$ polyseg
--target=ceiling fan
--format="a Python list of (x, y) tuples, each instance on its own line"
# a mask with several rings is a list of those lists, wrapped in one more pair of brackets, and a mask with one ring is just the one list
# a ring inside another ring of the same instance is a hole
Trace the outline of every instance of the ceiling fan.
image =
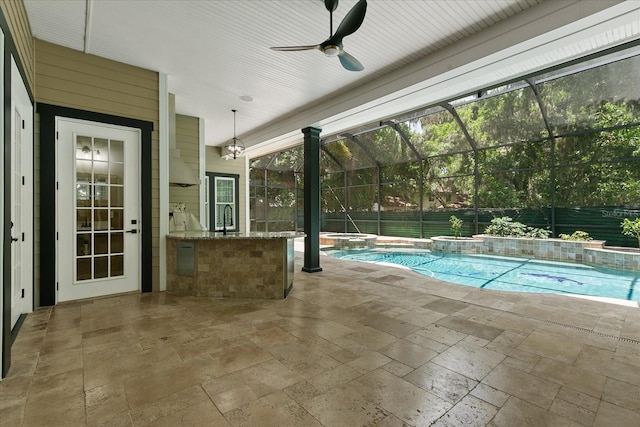
[(338, 0), (324, 0), (325, 7), (330, 13), (330, 37), (318, 45), (275, 47), (269, 48), (276, 51), (297, 51), (318, 49), (323, 52), (326, 56), (333, 57), (337, 56), (344, 68), (351, 71), (360, 71), (364, 69), (362, 65), (356, 58), (344, 51), (342, 42), (343, 38), (355, 32), (361, 25), (364, 19), (367, 7), (367, 0), (361, 0), (348, 12), (338, 27), (335, 33), (333, 33), (333, 13), (336, 9), (338, 5)]

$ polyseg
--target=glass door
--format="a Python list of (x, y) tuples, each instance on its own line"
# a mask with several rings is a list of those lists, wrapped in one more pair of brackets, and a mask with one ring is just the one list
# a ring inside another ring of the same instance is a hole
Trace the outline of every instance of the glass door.
[(75, 142), (76, 148), (75, 215), (76, 219), (75, 240), (75, 267), (76, 274), (75, 281), (81, 281), (123, 276), (124, 243), (124, 159), (123, 152), (124, 140), (97, 138), (90, 136), (78, 135)]

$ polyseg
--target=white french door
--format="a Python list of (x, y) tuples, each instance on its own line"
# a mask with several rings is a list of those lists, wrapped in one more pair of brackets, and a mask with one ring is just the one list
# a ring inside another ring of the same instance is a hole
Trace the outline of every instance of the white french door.
[(12, 56), (11, 63), (12, 84), (11, 89), (11, 112), (12, 116), (11, 135), (11, 253), (11, 328), (15, 325), (22, 314), (31, 312), (33, 305), (33, 203), (32, 199), (33, 189), (33, 151), (33, 107), (15, 61)]
[(140, 159), (140, 130), (105, 124), (58, 117), (56, 121), (57, 141), (57, 249), (58, 302), (94, 297), (139, 290), (140, 286)]

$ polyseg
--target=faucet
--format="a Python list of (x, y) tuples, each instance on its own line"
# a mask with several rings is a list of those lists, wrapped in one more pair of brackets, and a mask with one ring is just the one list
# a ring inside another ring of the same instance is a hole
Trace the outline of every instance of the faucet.
[[(226, 224), (227, 226), (227, 215), (226, 217), (227, 212), (227, 208), (228, 208), (230, 212), (230, 216), (231, 220), (232, 220), (231, 216), (233, 215), (233, 211), (231, 206), (228, 204), (226, 204), (223, 209), (223, 235), (226, 235), (227, 233)], [(233, 222), (232, 221), (231, 224), (229, 225), (233, 225)]]

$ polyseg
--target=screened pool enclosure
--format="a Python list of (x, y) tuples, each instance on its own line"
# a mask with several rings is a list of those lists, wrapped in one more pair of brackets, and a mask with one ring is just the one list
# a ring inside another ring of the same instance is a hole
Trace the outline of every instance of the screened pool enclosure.
[[(481, 233), (493, 217), (507, 216), (531, 226), (547, 228), (555, 235), (581, 230), (613, 246), (637, 246), (636, 239), (621, 234), (620, 221), (640, 216), (640, 47), (635, 47), (583, 60), (434, 105), (425, 100), (425, 107), (336, 135), (324, 137), (321, 142), (321, 231), (370, 233), (379, 235), (423, 238), (451, 234), (449, 220), (452, 214), (465, 221), (463, 235)], [(303, 150), (300, 146), (251, 160), (250, 179), (251, 231), (274, 231), (303, 229)]]

